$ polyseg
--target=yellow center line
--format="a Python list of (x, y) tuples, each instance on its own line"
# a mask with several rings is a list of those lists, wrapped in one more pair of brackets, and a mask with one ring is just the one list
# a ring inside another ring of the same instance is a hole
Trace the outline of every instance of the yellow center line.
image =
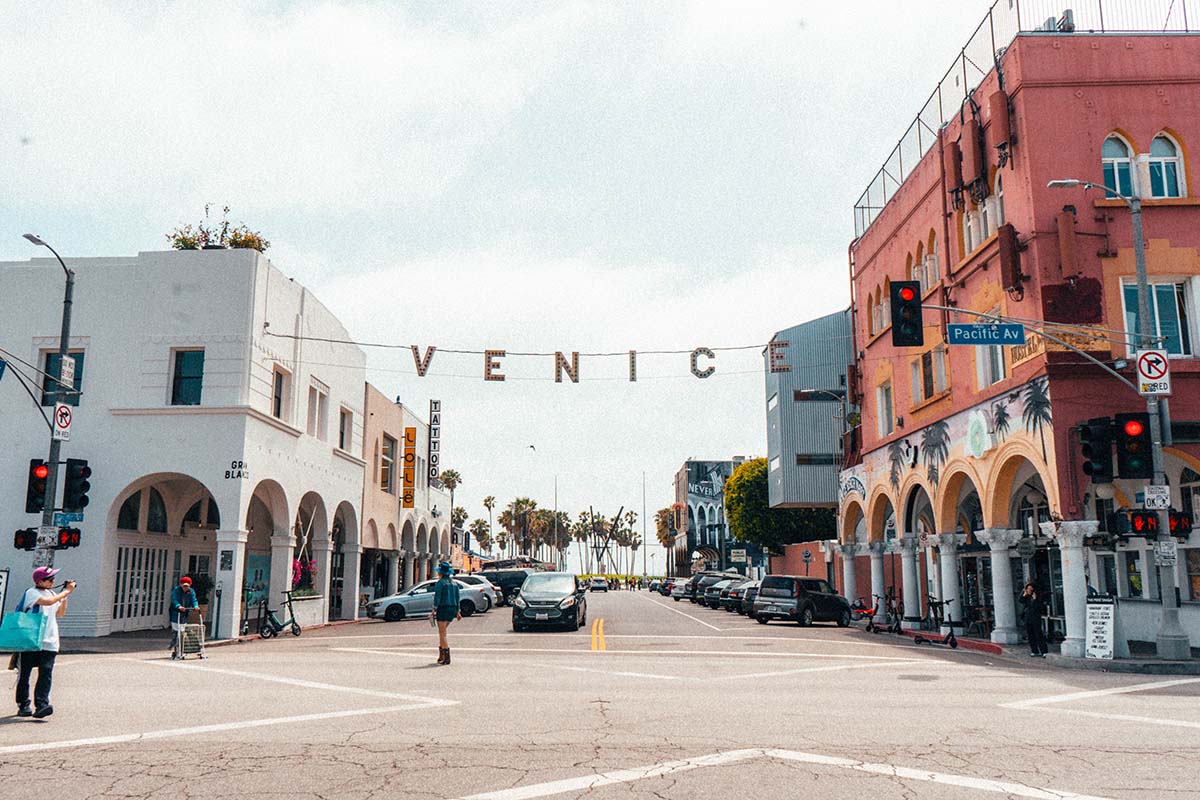
[(598, 618), (593, 621), (591, 628), (591, 651), (597, 651), (597, 633), (600, 620)]
[(606, 651), (606, 646), (604, 636), (604, 618), (600, 618), (598, 621), (599, 625), (598, 629), (599, 645), (599, 651)]

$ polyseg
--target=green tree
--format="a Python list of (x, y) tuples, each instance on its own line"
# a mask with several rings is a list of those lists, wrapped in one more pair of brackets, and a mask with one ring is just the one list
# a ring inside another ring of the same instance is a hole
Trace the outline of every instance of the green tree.
[(768, 502), (767, 461), (761, 458), (747, 461), (738, 466), (725, 484), (725, 504), (730, 531), (734, 538), (777, 551), (787, 544), (832, 538), (836, 537), (836, 511), (829, 508), (771, 509)]
[(451, 515), (452, 525), (454, 529), (462, 529), (469, 518), (469, 515), (466, 509), (461, 507), (455, 507)]
[(493, 513), (496, 501), (495, 496), (489, 495), (484, 498), (483, 503), (488, 512), (488, 527), (489, 541), (494, 538), (492, 525)]
[(476, 518), (469, 526), (469, 532), (475, 539), (478, 544), (481, 551), (485, 552), (490, 551), (492, 541), (489, 522), (480, 518)]
[[(439, 478), (450, 494), (450, 504), (452, 511), (452, 527), (461, 527), (461, 523), (455, 522), (453, 515), (456, 511), (454, 503), (455, 490), (462, 484), (462, 478), (459, 472), (454, 469), (445, 469), (440, 472)], [(464, 515), (464, 522), (466, 518)]]

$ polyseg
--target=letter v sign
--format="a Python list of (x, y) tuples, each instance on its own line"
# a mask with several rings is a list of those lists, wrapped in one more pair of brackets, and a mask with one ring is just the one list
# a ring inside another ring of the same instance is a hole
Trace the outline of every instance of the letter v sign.
[(430, 346), (426, 351), (424, 358), (420, 357), (418, 346), (412, 344), (411, 349), (418, 376), (425, 377), (433, 356), (436, 351), (436, 347)]

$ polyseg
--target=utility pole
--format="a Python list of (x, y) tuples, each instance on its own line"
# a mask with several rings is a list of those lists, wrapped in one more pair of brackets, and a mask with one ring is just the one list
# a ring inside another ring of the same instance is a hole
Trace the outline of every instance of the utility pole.
[[(59, 354), (59, 374), (50, 376), (53, 389), (49, 397), (56, 406), (67, 394), (61, 381), (63, 363), (68, 357), (71, 318), (75, 273), (66, 266), (61, 257), (50, 245), (36, 235), (27, 233), (23, 237), (33, 244), (45, 247), (53, 253), (65, 272), (66, 280), (61, 326)], [(54, 428), (52, 424), (51, 440), (47, 462), (48, 472), (45, 487), (45, 498), (42, 514), (42, 530), (54, 528), (55, 501), (57, 494), (57, 482), (62, 441), (54, 437)], [(43, 536), (39, 535), (34, 557), (34, 566), (52, 566), (54, 561), (53, 543), (45, 541)]]

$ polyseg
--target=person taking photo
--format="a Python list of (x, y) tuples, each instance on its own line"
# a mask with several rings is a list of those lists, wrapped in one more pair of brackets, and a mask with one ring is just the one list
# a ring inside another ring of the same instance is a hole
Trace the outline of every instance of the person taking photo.
[[(54, 664), (60, 645), (57, 619), (65, 615), (67, 610), (67, 599), (76, 587), (75, 581), (65, 581), (61, 591), (56, 592), (53, 587), (53, 579), (60, 571), (49, 567), (39, 567), (33, 571), (33, 586), (23, 595), (19, 610), (32, 611), (35, 607), (48, 618), (43, 631), (40, 651), (22, 652), (18, 654), (18, 678), (15, 695), (18, 716), (42, 719), (53, 714), (54, 710), (50, 700)], [(38, 672), (33, 698), (33, 707), (30, 706), (30, 678), (35, 667)]]

